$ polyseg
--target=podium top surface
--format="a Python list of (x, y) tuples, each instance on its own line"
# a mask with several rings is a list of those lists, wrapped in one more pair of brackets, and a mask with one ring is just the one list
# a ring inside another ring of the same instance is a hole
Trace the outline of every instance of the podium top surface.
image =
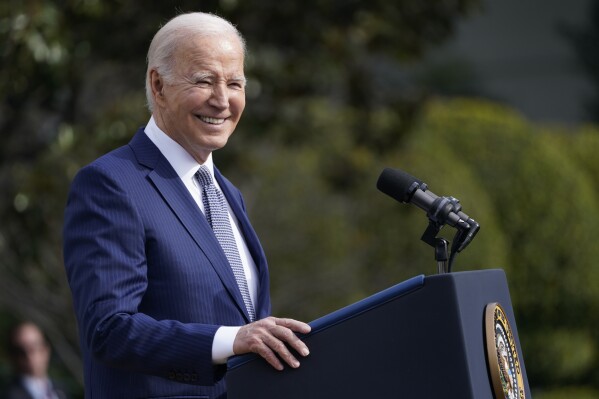
[(404, 281), (377, 293), (364, 299), (333, 312), (308, 323), (312, 328), (311, 332), (305, 336), (311, 335), (349, 319), (372, 309), (400, 296), (411, 292), (423, 286), (425, 278), (423, 274)]
[[(347, 306), (315, 320), (309, 323), (312, 329), (310, 333), (301, 336), (301, 338), (308, 337), (342, 322), (356, 316), (382, 305), (398, 297), (409, 293), (422, 287), (425, 279), (424, 275), (419, 275), (404, 281), (357, 302)], [(256, 354), (249, 354), (231, 358), (228, 363), (228, 369), (230, 370), (240, 366), (248, 362), (258, 358)]]

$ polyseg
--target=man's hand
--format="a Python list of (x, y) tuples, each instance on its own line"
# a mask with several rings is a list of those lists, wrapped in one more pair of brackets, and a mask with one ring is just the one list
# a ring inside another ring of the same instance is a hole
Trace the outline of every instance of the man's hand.
[(307, 333), (311, 330), (310, 326), (297, 320), (282, 318), (269, 317), (246, 325), (240, 328), (234, 341), (233, 348), (234, 353), (238, 355), (252, 352), (260, 355), (277, 370), (283, 370), (283, 365), (277, 356), (277, 354), (289, 365), (294, 368), (299, 367), (300, 363), (289, 350), (287, 346), (288, 345), (304, 357), (310, 353), (307, 347), (293, 332), (303, 333)]

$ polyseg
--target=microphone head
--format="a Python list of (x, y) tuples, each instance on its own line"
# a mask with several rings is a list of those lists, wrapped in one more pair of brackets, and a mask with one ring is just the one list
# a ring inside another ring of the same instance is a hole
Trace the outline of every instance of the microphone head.
[(398, 169), (385, 168), (380, 175), (377, 182), (377, 188), (382, 192), (403, 203), (408, 203), (417, 189), (421, 187), (424, 183), (407, 173)]

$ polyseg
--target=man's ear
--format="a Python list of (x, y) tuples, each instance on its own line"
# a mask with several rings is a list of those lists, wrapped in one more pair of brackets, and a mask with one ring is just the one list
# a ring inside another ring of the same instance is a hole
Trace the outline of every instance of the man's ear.
[(151, 69), (149, 73), (150, 74), (149, 78), (154, 102), (159, 104), (163, 103), (164, 99), (163, 94), (164, 85), (164, 81), (162, 77), (156, 69)]

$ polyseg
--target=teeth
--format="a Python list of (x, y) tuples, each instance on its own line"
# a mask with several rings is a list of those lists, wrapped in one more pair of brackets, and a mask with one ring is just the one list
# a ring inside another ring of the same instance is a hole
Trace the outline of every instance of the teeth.
[(214, 118), (205, 116), (199, 116), (200, 119), (205, 122), (210, 124), (214, 124), (216, 125), (224, 123), (225, 119)]

